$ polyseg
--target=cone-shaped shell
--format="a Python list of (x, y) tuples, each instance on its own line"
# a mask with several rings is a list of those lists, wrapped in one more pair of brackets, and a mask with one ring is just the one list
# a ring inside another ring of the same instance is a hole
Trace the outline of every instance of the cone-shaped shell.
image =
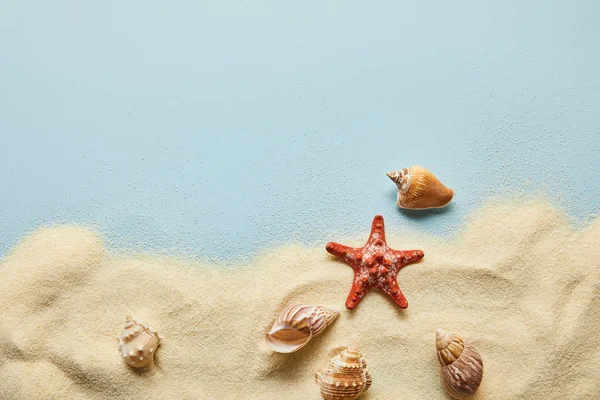
[(436, 344), (438, 359), (442, 367), (442, 378), (446, 391), (453, 397), (459, 399), (463, 399), (467, 398), (475, 393), (481, 383), (483, 376), (483, 363), (481, 358), (475, 349), (470, 345), (455, 335), (441, 329), (436, 330)]
[(154, 367), (154, 355), (161, 339), (156, 332), (152, 328), (145, 325), (134, 320), (130, 317), (127, 317), (124, 328), (118, 338), (119, 342), (119, 352), (127, 364), (136, 368)]
[(324, 400), (352, 400), (356, 399), (365, 391), (369, 388), (372, 382), (372, 378), (367, 369), (367, 364), (356, 346), (350, 346), (338, 355), (331, 359), (326, 369), (317, 371), (315, 375), (315, 380), (320, 386), (321, 395)]
[(298, 350), (307, 344), (311, 338), (318, 335), (327, 327), (332, 324), (339, 314), (339, 310), (322, 306), (306, 305), (294, 305), (286, 308), (281, 312), (271, 330), (266, 335), (266, 343), (275, 351), (281, 353), (290, 353)]
[(398, 187), (397, 198), (397, 206), (401, 208), (410, 209), (423, 209), (444, 207), (451, 202), (455, 191), (447, 187), (428, 170), (420, 166), (412, 166), (398, 171), (389, 172), (387, 175)]

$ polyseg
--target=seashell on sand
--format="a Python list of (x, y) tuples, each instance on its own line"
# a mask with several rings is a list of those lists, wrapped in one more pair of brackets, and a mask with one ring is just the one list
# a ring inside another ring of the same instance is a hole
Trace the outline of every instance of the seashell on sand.
[(321, 397), (325, 400), (352, 400), (356, 399), (364, 393), (371, 385), (372, 381), (372, 377), (367, 369), (367, 364), (356, 346), (350, 346), (338, 355), (332, 358), (325, 369), (317, 371), (315, 375), (315, 380), (320, 386)]
[(152, 369), (154, 366), (154, 357), (156, 350), (160, 343), (161, 337), (152, 328), (134, 320), (130, 317), (127, 317), (124, 328), (118, 338), (119, 342), (119, 352), (127, 364), (136, 368), (148, 368)]
[(477, 351), (469, 344), (465, 342), (459, 337), (441, 329), (437, 329), (436, 334), (436, 344), (438, 359), (442, 367), (442, 378), (446, 391), (453, 397), (459, 399), (464, 399), (473, 395), (480, 385), (483, 377), (483, 363), (481, 358)]
[(298, 350), (307, 344), (311, 338), (318, 335), (327, 327), (332, 324), (339, 314), (337, 309), (322, 306), (308, 305), (293, 305), (284, 309), (280, 314), (272, 328), (266, 335), (266, 343), (275, 351), (281, 353), (290, 353)]
[(389, 172), (387, 175), (398, 187), (397, 196), (397, 206), (406, 209), (418, 209), (439, 208), (448, 205), (454, 196), (454, 191), (446, 186), (428, 170), (420, 166), (412, 166), (398, 171)]

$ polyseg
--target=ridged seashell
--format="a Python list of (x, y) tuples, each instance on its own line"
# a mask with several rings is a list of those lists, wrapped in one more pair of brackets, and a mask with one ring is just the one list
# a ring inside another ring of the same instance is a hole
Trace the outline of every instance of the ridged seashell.
[(463, 399), (473, 395), (481, 383), (483, 376), (483, 363), (481, 357), (473, 347), (457, 336), (441, 329), (437, 329), (436, 334), (436, 346), (438, 353), (438, 358), (441, 365), (444, 385), (448, 394), (458, 399)]
[(118, 338), (119, 342), (119, 351), (127, 364), (136, 368), (142, 368), (146, 367), (153, 368), (154, 364), (154, 355), (157, 348), (160, 343), (161, 338), (152, 328), (136, 321), (129, 317), (127, 317), (124, 328)]
[(327, 327), (332, 324), (339, 314), (338, 309), (328, 308), (323, 306), (303, 305), (294, 305), (286, 308), (281, 312), (271, 330), (266, 335), (266, 343), (275, 351), (281, 353), (289, 353), (298, 350), (307, 344), (311, 338), (318, 335)]
[(317, 371), (315, 375), (315, 380), (320, 386), (321, 395), (324, 400), (352, 400), (356, 399), (371, 386), (372, 381), (372, 377), (368, 371), (366, 362), (358, 348), (354, 346), (350, 346), (336, 356), (331, 359), (326, 369)]
[(423, 209), (443, 207), (450, 203), (454, 195), (454, 191), (444, 185), (428, 170), (420, 166), (413, 166), (397, 171), (390, 172), (386, 175), (398, 186), (397, 197), (397, 206), (401, 208), (410, 209)]

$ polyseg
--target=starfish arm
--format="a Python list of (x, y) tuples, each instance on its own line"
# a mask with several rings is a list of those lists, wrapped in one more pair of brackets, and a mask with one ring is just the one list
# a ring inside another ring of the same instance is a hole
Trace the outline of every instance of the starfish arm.
[(353, 254), (356, 249), (351, 247), (340, 244), (334, 242), (330, 242), (326, 244), (326, 250), (332, 255), (344, 258), (349, 254)]
[(418, 261), (424, 257), (424, 252), (421, 250), (396, 250), (390, 249), (394, 258), (394, 264), (398, 265), (400, 269), (401, 268), (408, 264)]
[(408, 307), (408, 303), (406, 299), (398, 285), (396, 279), (394, 279), (389, 281), (387, 286), (382, 288), (385, 293), (402, 309), (406, 309)]
[(384, 224), (384, 220), (382, 215), (376, 215), (373, 220), (369, 240), (375, 236), (377, 236), (381, 241), (385, 242), (386, 239), (385, 234)]
[(354, 309), (366, 293), (366, 289), (362, 283), (357, 275), (355, 275), (351, 290), (347, 298), (345, 305), (347, 309)]

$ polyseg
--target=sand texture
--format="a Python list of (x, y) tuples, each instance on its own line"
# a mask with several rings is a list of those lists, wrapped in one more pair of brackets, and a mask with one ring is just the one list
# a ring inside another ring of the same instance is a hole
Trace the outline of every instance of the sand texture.
[[(46, 399), (320, 399), (313, 371), (325, 366), (333, 350), (349, 344), (358, 345), (369, 364), (374, 384), (360, 399), (449, 399), (442, 389), (434, 342), (436, 327), (452, 331), (478, 348), (486, 368), (477, 399), (599, 399), (600, 391), (600, 219), (576, 231), (561, 212), (543, 202), (492, 203), (475, 214), (453, 240), (446, 241), (400, 231), (402, 215), (385, 216), (388, 244), (395, 249), (423, 249), (424, 259), (401, 270), (397, 279), (409, 302), (408, 310), (401, 310), (380, 292), (370, 292), (352, 312), (343, 308), (352, 280), (352, 269), (327, 253), (323, 246), (309, 248), (294, 243), (264, 252), (246, 264), (227, 268), (158, 256), (108, 254), (99, 235), (83, 227), (61, 226), (39, 229), (19, 242), (0, 264), (0, 399)], [(292, 354), (274, 354), (264, 343), (264, 336), (285, 304), (308, 303), (335, 306), (343, 310), (334, 324), (300, 351)], [(136, 371), (125, 364), (117, 351), (117, 337), (128, 314), (150, 325), (165, 337), (157, 353), (157, 368), (153, 373)], [(333, 237), (326, 239), (360, 247), (368, 237), (371, 222), (366, 220), (364, 229), (353, 238)]]

